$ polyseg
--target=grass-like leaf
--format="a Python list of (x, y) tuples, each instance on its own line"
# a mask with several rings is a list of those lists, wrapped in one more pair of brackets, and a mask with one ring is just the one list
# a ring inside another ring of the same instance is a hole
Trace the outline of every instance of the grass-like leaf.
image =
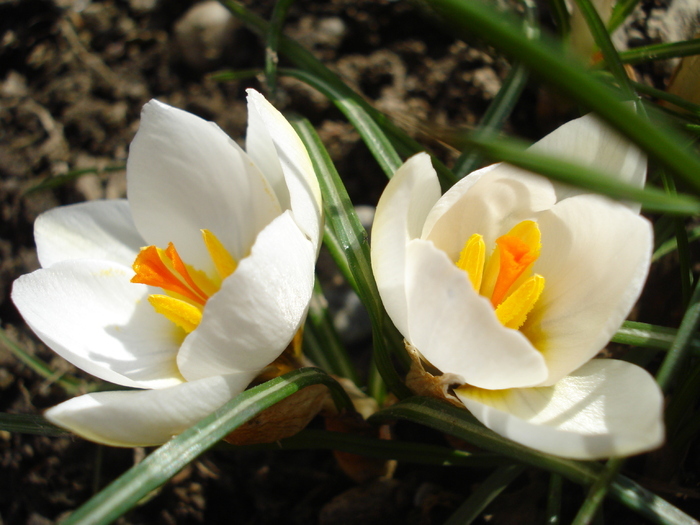
[(29, 414), (16, 414), (0, 413), (0, 430), (16, 433), (22, 433), (57, 437), (71, 434), (67, 431), (54, 425), (41, 416)]
[(347, 93), (348, 88), (340, 89), (335, 84), (313, 74), (301, 70), (283, 69), (281, 73), (298, 79), (315, 88), (329, 98), (354, 126), (388, 178), (390, 179), (403, 162), (382, 130), (366, 109), (365, 105)]
[[(654, 348), (664, 350), (669, 350), (675, 342), (678, 331), (674, 329), (640, 322), (625, 321), (622, 326), (612, 338), (611, 342), (649, 348)], [(694, 336), (687, 343), (693, 355), (700, 355), (700, 338)]]
[(458, 0), (433, 0), (426, 5), (441, 15), (443, 21), (465, 36), (482, 39), (504, 53), (528, 66), (531, 71), (585, 107), (594, 111), (638, 145), (649, 154), (681, 177), (696, 191), (700, 192), (700, 159), (689, 150), (681, 145), (683, 141), (676, 133), (656, 123), (652, 123), (634, 113), (631, 109), (620, 103), (621, 98), (619, 93), (595, 79), (586, 69), (582, 63), (574, 61), (564, 53), (559, 43), (543, 35), (539, 42), (528, 39), (511, 17), (502, 14), (485, 2), (466, 2)]
[(469, 525), (480, 515), (497, 496), (526, 469), (520, 465), (507, 465), (501, 467), (492, 473), (471, 495), (445, 523), (445, 525)]
[[(356, 93), (341, 80), (338, 76), (324, 65), (309, 52), (296, 42), (281, 35), (278, 51), (295, 64), (297, 68), (304, 71), (313, 77), (331, 86), (344, 98), (351, 98), (358, 104), (380, 125), (392, 142), (400, 155), (406, 157), (425, 150), (423, 146), (409, 136), (387, 117), (372, 107), (363, 97)], [(224, 5), (252, 31), (263, 37), (267, 34), (269, 26), (267, 22), (234, 0), (219, 0)], [(444, 191), (457, 181), (453, 173), (438, 159), (433, 156), (433, 163), (441, 182)]]
[(265, 77), (267, 86), (272, 99), (274, 100), (276, 91), (277, 83), (278, 47), (284, 22), (288, 11), (295, 0), (277, 0), (274, 6), (267, 35), (265, 50)]
[(610, 20), (608, 23), (608, 29), (611, 34), (614, 30), (618, 28), (634, 10), (641, 0), (621, 0), (616, 3)]
[(467, 452), (455, 450), (440, 446), (402, 441), (393, 441), (354, 434), (313, 429), (306, 429), (293, 436), (272, 444), (249, 445), (238, 447), (230, 445), (221, 445), (230, 448), (245, 450), (336, 450), (381, 459), (391, 459), (403, 462), (418, 464), (476, 468), (490, 468), (512, 463), (509, 459), (497, 454), (485, 452)]
[[(355, 212), (346, 190), (326, 150), (312, 126), (306, 120), (293, 117), (290, 121), (304, 143), (314, 165), (323, 197), (323, 204), (326, 223), (342, 248), (357, 287), (357, 293), (368, 311), (372, 325), (374, 346), (374, 361), (388, 388), (399, 397), (405, 397), (410, 394), (393, 365), (390, 352), (385, 339), (385, 324), (390, 323), (380, 298), (371, 268), (368, 237)], [(370, 382), (370, 393), (379, 396), (380, 392), (372, 391), (372, 383)]]
[(574, 0), (584, 18), (597, 46), (601, 52), (608, 68), (615, 78), (624, 93), (626, 97), (634, 97), (634, 93), (630, 84), (630, 80), (611, 40), (608, 32), (596, 9), (591, 0)]
[(304, 344), (307, 344), (306, 337), (312, 337), (308, 344), (316, 344), (319, 350), (306, 354), (324, 369), (330, 373), (350, 379), (357, 385), (361, 386), (358, 374), (338, 336), (327, 308), (327, 302), (317, 278), (314, 287), (314, 292), (310, 303), (305, 332)]
[(628, 64), (636, 64), (650, 61), (684, 57), (700, 54), (700, 39), (692, 39), (678, 42), (655, 44), (634, 48), (629, 50), (620, 52), (619, 57), (622, 62)]
[(319, 369), (303, 368), (289, 373), (246, 391), (234, 398), (212, 414), (156, 450), (145, 459), (96, 495), (61, 523), (65, 525), (97, 525), (110, 523), (136, 505), (139, 501), (153, 490), (165, 483), (181, 469), (238, 427), (267, 408), (298, 391), (313, 384), (325, 384), (342, 405), (351, 404), (341, 387), (329, 376)]
[(29, 354), (9, 337), (5, 331), (0, 326), (0, 344), (7, 348), (16, 358), (38, 374), (46, 379), (56, 383), (64, 389), (68, 394), (73, 395), (87, 391), (87, 386), (77, 379), (62, 373), (59, 373), (50, 368), (45, 362), (35, 356)]
[(690, 356), (691, 348), (691, 340), (696, 333), (700, 324), (700, 286), (696, 286), (676, 336), (656, 376), (657, 381), (664, 391), (668, 392), (676, 375), (680, 372)]
[(487, 156), (496, 160), (502, 160), (525, 169), (544, 175), (560, 182), (577, 186), (618, 199), (640, 202), (645, 210), (683, 215), (691, 215), (700, 213), (700, 200), (686, 195), (669, 195), (660, 190), (652, 188), (641, 189), (624, 182), (616, 180), (613, 176), (563, 160), (562, 158), (526, 151), (526, 144), (512, 139), (489, 139), (467, 136), (460, 139), (480, 150)]
[[(602, 470), (597, 462), (583, 462), (560, 458), (546, 454), (513, 442), (493, 432), (477, 422), (469, 412), (436, 399), (420, 397), (411, 397), (380, 411), (370, 418), (370, 422), (377, 423), (399, 419), (409, 420), (427, 426), (444, 433), (455, 436), (483, 449), (505, 455), (518, 462), (538, 467), (560, 475), (574, 482), (584, 485), (592, 485)], [(666, 501), (623, 476), (617, 476), (610, 486), (611, 496), (653, 522), (663, 524), (688, 525), (697, 523), (694, 519)]]
[(119, 165), (117, 166), (110, 166), (102, 168), (97, 167), (73, 170), (61, 175), (49, 177), (37, 184), (29, 188), (25, 191), (25, 195), (44, 190), (53, 189), (64, 185), (85, 175), (92, 174), (97, 174), (121, 171), (125, 170), (125, 165)]

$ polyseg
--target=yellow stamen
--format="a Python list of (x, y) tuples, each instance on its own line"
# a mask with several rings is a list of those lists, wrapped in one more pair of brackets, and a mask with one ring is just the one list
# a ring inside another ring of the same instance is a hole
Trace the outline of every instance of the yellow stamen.
[(542, 276), (535, 274), (523, 283), (505, 300), (496, 308), (495, 313), (500, 322), (507, 328), (518, 329), (523, 325), (528, 315), (539, 298), (544, 288), (545, 280)]
[(492, 306), (496, 307), (504, 300), (511, 287), (539, 256), (541, 246), (540, 239), (540, 231), (536, 223), (528, 220), (520, 222), (507, 233), (496, 240), (499, 251), (500, 270), (491, 297)]
[(203, 239), (219, 277), (211, 276), (184, 263), (173, 244), (169, 243), (165, 250), (153, 246), (143, 247), (132, 265), (135, 275), (130, 281), (160, 288), (168, 295), (153, 294), (148, 297), (149, 301), (156, 311), (161, 314), (188, 333), (192, 332), (201, 322), (203, 308), (210, 296), (218, 291), (222, 281), (236, 270), (237, 265), (235, 260), (215, 235), (207, 230), (202, 230)]
[(522, 326), (543, 292), (545, 281), (541, 275), (531, 275), (531, 268), (540, 255), (541, 243), (541, 234), (536, 221), (526, 220), (516, 224), (508, 233), (496, 239), (496, 245), (490, 257), (486, 261), (485, 242), (480, 234), (471, 234), (460, 253), (456, 266), (466, 272), (473, 287), (481, 295), (489, 299), (501, 324), (508, 328), (518, 329)]
[(199, 324), (202, 317), (202, 313), (201, 309), (185, 301), (165, 295), (152, 294), (148, 297), (149, 303), (153, 306), (157, 313), (161, 314), (181, 328), (187, 333), (192, 332)]
[(207, 249), (219, 275), (222, 281), (236, 270), (237, 266), (236, 260), (231, 255), (215, 235), (208, 230), (204, 229), (201, 231)]
[(478, 292), (481, 286), (484, 268), (485, 254), (485, 244), (483, 240), (483, 236), (478, 234), (473, 234), (469, 238), (460, 254), (460, 257), (456, 264), (461, 269), (466, 271), (475, 290)]

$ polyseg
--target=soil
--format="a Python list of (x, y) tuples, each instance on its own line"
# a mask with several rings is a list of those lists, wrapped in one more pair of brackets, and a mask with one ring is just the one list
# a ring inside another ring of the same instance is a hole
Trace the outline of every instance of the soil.
[[(53, 207), (81, 201), (126, 196), (124, 165), (129, 144), (138, 127), (141, 106), (154, 97), (218, 123), (231, 136), (242, 141), (246, 126), (245, 87), (264, 88), (256, 78), (220, 83), (208, 78), (207, 73), (224, 66), (236, 69), (261, 68), (264, 51), (255, 35), (233, 22), (223, 47), (203, 50), (198, 60), (187, 62), (188, 45), (179, 46), (175, 35), (181, 19), (194, 2), (187, 0), (0, 0), (0, 321), (10, 337), (30, 353), (46, 361), (54, 370), (90, 380), (41, 344), (27, 328), (9, 298), (12, 281), (38, 267), (32, 232), (35, 217)], [(404, 524), (442, 524), (488, 473), (488, 471), (400, 464), (392, 478), (356, 484), (342, 472), (329, 451), (235, 451), (223, 447), (202, 456), (117, 522), (134, 524), (239, 523)], [(286, 31), (415, 136), (422, 130), (475, 126), (509, 70), (508, 61), (486, 48), (464, 43), (433, 25), (408, 2), (381, 0), (298, 0), (290, 11)], [(149, 450), (106, 448), (74, 437), (44, 437), (0, 431), (0, 523), (41, 525), (57, 522), (145, 456)], [(355, 204), (375, 205), (386, 179), (355, 131), (327, 100), (296, 80), (281, 77), (276, 104), (282, 110), (293, 110), (311, 120), (329, 151)], [(36, 414), (68, 397), (58, 385), (35, 374), (0, 345), (0, 411), (18, 414)], [(549, 476), (545, 473), (528, 469), (476, 522), (498, 524), (543, 522)], [(533, 140), (556, 126), (557, 120), (536, 115), (541, 87), (529, 85), (507, 128)], [(697, 478), (686, 473), (685, 478), (650, 482), (661, 495), (699, 516)], [(662, 7), (647, 3), (627, 35), (643, 42), (649, 39), (647, 19)], [(27, 192), (37, 184), (77, 169), (99, 170), (46, 190)], [(397, 435), (444, 445), (443, 437), (416, 426), (400, 424)], [(565, 483), (565, 521), (572, 519), (584, 493), (579, 487)], [(616, 523), (638, 523), (640, 518), (612, 502), (605, 508)], [(648, 80), (663, 86), (668, 69), (639, 70)], [(269, 20), (272, 0), (243, 2)], [(364, 335), (352, 341), (357, 354), (367, 353), (370, 343)], [(438, 144), (429, 144), (450, 164), (457, 153)], [(643, 462), (631, 463), (630, 475), (644, 478)], [(672, 263), (655, 278), (659, 283), (675, 269)], [(675, 297), (673, 290), (661, 298), (667, 301)], [(669, 326), (678, 321), (668, 313)]]

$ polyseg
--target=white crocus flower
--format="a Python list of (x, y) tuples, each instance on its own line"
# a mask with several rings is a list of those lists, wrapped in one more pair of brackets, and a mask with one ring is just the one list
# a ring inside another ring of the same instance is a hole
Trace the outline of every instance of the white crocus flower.
[(12, 298), (28, 324), (48, 346), (76, 366), (105, 381), (144, 390), (101, 392), (80, 396), (46, 411), (49, 421), (94, 441), (121, 446), (161, 444), (228, 402), (283, 352), (304, 321), (311, 295), (322, 222), (319, 187), (307, 151), (289, 123), (258, 93), (249, 89), (246, 152), (213, 123), (153, 100), (144, 106), (140, 128), (131, 145), (127, 165), (128, 200), (96, 201), (58, 208), (41, 215), (34, 226), (40, 269), (15, 281)]
[[(585, 459), (632, 454), (655, 448), (663, 441), (662, 394), (651, 376), (642, 368), (618, 360), (592, 359), (603, 349), (636, 302), (648, 273), (653, 238), (651, 224), (630, 206), (549, 182), (546, 178), (501, 163), (471, 173), (441, 197), (437, 176), (426, 153), (409, 158), (389, 183), (378, 204), (372, 235), (372, 265), (386, 310), (410, 346), (443, 374), (442, 381), (460, 385), (453, 393), (485, 426), (519, 443), (560, 456)], [(641, 187), (645, 181), (646, 159), (639, 150), (593, 116), (586, 116), (563, 126), (533, 146), (532, 150), (559, 156), (598, 169)]]

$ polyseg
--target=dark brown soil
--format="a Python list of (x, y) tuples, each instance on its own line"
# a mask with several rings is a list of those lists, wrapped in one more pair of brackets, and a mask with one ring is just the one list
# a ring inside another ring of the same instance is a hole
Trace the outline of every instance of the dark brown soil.
[[(42, 345), (25, 326), (9, 298), (13, 279), (38, 267), (31, 229), (37, 215), (55, 206), (91, 199), (124, 197), (126, 176), (122, 170), (89, 174), (54, 189), (25, 193), (38, 182), (81, 168), (105, 168), (123, 165), (144, 103), (153, 97), (215, 121), (234, 138), (242, 139), (246, 126), (245, 87), (263, 88), (256, 79), (217, 84), (205, 75), (216, 67), (261, 68), (264, 54), (256, 37), (240, 26), (222, 57), (194, 66), (185, 64), (173, 38), (175, 24), (193, 2), (187, 0), (0, 0), (0, 319), (5, 330), (23, 349), (47, 361), (55, 370), (85, 377)], [(428, 524), (444, 522), (486, 474), (455, 468), (400, 465), (393, 479), (356, 485), (339, 470), (330, 451), (251, 452), (222, 449), (207, 453), (118, 522), (139, 524), (216, 523)], [(387, 0), (299, 0), (291, 9), (286, 33), (307, 47), (376, 105), (410, 130), (475, 125), (498, 90), (509, 66), (505, 59), (454, 39), (407, 3)], [(72, 437), (41, 437), (0, 431), (0, 523), (43, 525), (64, 517), (149, 452), (142, 449), (128, 450), (103, 447)], [(325, 98), (297, 81), (281, 77), (276, 106), (302, 114), (315, 124), (355, 203), (375, 205), (386, 179), (352, 127)], [(0, 345), (0, 411), (34, 415), (68, 397), (59, 386), (33, 373)], [(549, 475), (528, 470), (478, 523), (542, 523)], [(535, 139), (554, 123), (535, 119), (537, 85), (527, 89), (509, 127)], [(441, 444), (441, 437), (415, 426), (398, 427), (399, 435)], [(566, 483), (566, 519), (572, 518), (584, 492)], [(269, 19), (272, 1), (245, 1), (257, 13)], [(611, 504), (621, 523), (638, 523), (638, 517)], [(435, 146), (447, 162), (456, 156), (450, 150)], [(663, 497), (674, 497), (666, 485), (660, 486)], [(687, 498), (695, 502), (698, 494), (684, 488)]]

